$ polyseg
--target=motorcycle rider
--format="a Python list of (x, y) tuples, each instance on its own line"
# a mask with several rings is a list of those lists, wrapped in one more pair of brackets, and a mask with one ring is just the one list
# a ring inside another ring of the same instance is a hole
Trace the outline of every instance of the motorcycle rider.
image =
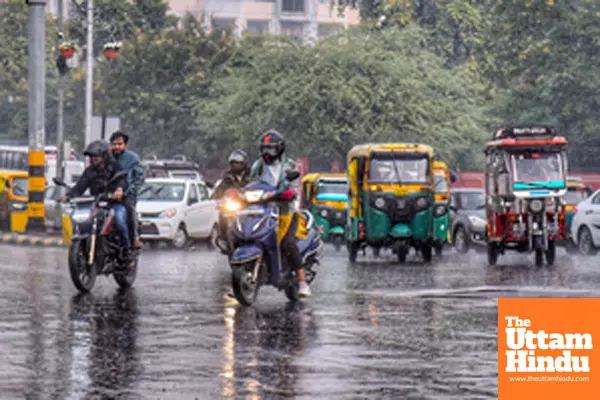
[[(95, 196), (106, 191), (112, 192), (114, 200), (119, 201), (124, 200), (124, 192), (127, 188), (127, 177), (124, 176), (113, 182), (107, 187), (108, 182), (121, 170), (119, 164), (110, 154), (108, 144), (100, 139), (91, 143), (85, 148), (84, 155), (90, 157), (90, 165), (85, 169), (75, 185), (65, 195), (60, 198), (59, 202), (65, 202), (74, 197), (81, 196), (88, 188), (91, 195)], [(124, 240), (126, 262), (130, 267), (135, 263), (131, 259), (131, 246), (127, 222), (127, 212), (125, 206), (120, 203), (112, 202), (111, 207), (115, 213), (115, 218), (116, 224)]]
[[(286, 190), (298, 187), (298, 180), (290, 182), (285, 179), (285, 172), (289, 170), (296, 170), (296, 163), (290, 158), (284, 155), (285, 151), (285, 142), (283, 136), (277, 130), (269, 130), (260, 137), (260, 153), (261, 157), (253, 164), (250, 176), (250, 180), (262, 179), (269, 182), (276, 182), (277, 186), (279, 190)], [(302, 258), (297, 245), (296, 237), (299, 221), (295, 203), (289, 201), (280, 208), (280, 218), (291, 218), (290, 224), (281, 243), (282, 253), (292, 268), (296, 269), (299, 283), (299, 295), (302, 297), (307, 297), (311, 295), (311, 290), (305, 279), (305, 273), (302, 263)], [(287, 200), (293, 200), (289, 198)]]
[(112, 154), (119, 163), (121, 170), (128, 172), (127, 180), (128, 186), (124, 193), (125, 200), (123, 204), (126, 208), (128, 219), (129, 232), (135, 248), (142, 248), (142, 243), (139, 239), (138, 221), (136, 208), (138, 191), (144, 183), (144, 170), (141, 164), (139, 156), (134, 152), (128, 149), (129, 136), (120, 131), (116, 131), (111, 135), (110, 139)]
[[(240, 149), (232, 151), (228, 159), (229, 168), (215, 187), (211, 195), (211, 199), (217, 200), (221, 200), (229, 189), (236, 189), (240, 190), (249, 183), (250, 169), (246, 152)], [(228, 233), (227, 231), (228, 227), (226, 219), (224, 214), (220, 211), (219, 216), (219, 235), (217, 239), (220, 243), (226, 243), (222, 246), (227, 249), (224, 253), (228, 254), (232, 251), (230, 242), (227, 238)]]

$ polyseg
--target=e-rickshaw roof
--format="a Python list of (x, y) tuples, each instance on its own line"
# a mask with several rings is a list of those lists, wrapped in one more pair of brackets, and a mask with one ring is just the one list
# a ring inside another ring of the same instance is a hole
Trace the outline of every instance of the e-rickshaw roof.
[(362, 156), (367, 158), (373, 152), (383, 153), (388, 152), (400, 152), (404, 151), (409, 152), (417, 152), (426, 154), (432, 157), (434, 152), (433, 148), (428, 145), (412, 143), (370, 143), (355, 146), (350, 150), (347, 156), (347, 162), (350, 163), (353, 158)]
[(531, 147), (547, 145), (565, 145), (569, 142), (562, 136), (557, 136), (555, 128), (547, 126), (535, 126), (533, 127), (517, 128), (511, 127), (499, 129), (494, 135), (493, 139), (486, 144), (486, 150), (491, 148)]
[(440, 169), (445, 171), (449, 171), (449, 167), (448, 166), (444, 161), (436, 160), (435, 160), (432, 165), (433, 170)]

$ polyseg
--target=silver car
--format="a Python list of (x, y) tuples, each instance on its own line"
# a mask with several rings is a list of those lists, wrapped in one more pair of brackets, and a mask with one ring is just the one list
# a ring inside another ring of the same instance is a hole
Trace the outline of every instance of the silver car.
[(56, 230), (62, 230), (62, 216), (68, 206), (66, 203), (59, 203), (58, 199), (67, 192), (68, 189), (62, 186), (56, 186), (47, 186), (45, 190), (44, 202), (46, 221), (46, 227)]

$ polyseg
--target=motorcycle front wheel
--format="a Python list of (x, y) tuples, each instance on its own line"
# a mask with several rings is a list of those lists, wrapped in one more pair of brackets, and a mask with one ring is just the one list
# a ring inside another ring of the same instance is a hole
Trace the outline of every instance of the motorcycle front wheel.
[(87, 293), (94, 287), (97, 273), (95, 263), (91, 265), (88, 265), (89, 248), (87, 239), (77, 239), (72, 242), (69, 247), (68, 258), (69, 271), (73, 283), (80, 292)]

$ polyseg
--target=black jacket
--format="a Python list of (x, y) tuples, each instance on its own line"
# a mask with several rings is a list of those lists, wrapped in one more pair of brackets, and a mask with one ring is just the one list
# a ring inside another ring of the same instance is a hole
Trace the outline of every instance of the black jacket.
[(105, 168), (100, 168), (92, 166), (91, 165), (86, 168), (74, 187), (68, 192), (67, 197), (69, 198), (81, 196), (89, 187), (91, 196), (95, 196), (108, 190), (111, 193), (120, 188), (124, 190), (127, 188), (127, 175), (123, 176), (114, 182), (106, 189), (107, 184), (116, 173), (120, 171), (120, 167), (118, 162), (114, 158), (110, 157), (108, 163)]
[(249, 183), (249, 171), (245, 170), (240, 174), (235, 174), (230, 171), (226, 172), (217, 186), (213, 190), (211, 198), (214, 199), (221, 199), (228, 190), (233, 188), (241, 190)]

